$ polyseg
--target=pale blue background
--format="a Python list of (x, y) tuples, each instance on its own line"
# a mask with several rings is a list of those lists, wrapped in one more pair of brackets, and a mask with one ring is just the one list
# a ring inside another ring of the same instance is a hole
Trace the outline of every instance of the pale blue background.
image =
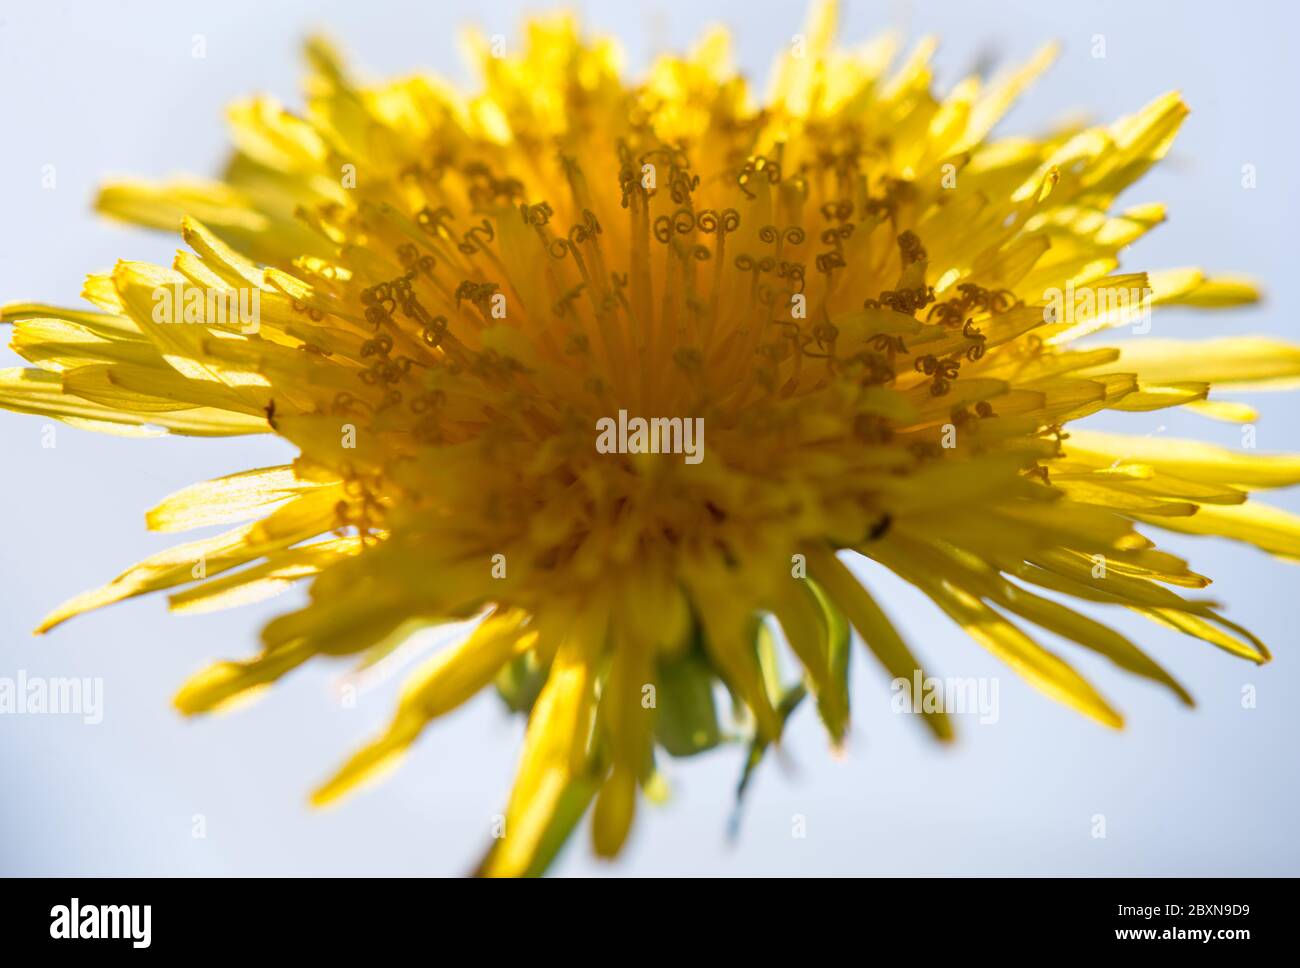
[[(0, 673), (104, 677), (105, 721), (94, 728), (64, 717), (0, 716), (0, 873), (459, 873), (470, 867), (506, 794), (522, 728), (485, 695), (426, 735), (399, 775), (327, 814), (305, 809), (305, 794), (352, 746), (387, 720), (395, 682), (383, 683), (346, 710), (334, 698), (341, 667), (317, 666), (295, 675), (255, 706), (230, 716), (183, 723), (167, 705), (175, 686), (209, 659), (246, 653), (260, 624), (290, 600), (203, 617), (169, 618), (160, 599), (141, 600), (74, 621), (43, 640), (28, 631), (48, 609), (172, 540), (144, 532), (143, 511), (188, 482), (287, 459), (290, 449), (272, 439), (123, 441), (59, 426), (57, 449), (40, 448), (41, 419), (0, 413)], [(852, 750), (842, 763), (830, 759), (810, 709), (797, 715), (787, 745), (790, 771), (768, 761), (755, 782), (738, 846), (723, 837), (740, 755), (735, 749), (669, 765), (678, 796), (667, 808), (644, 810), (626, 856), (614, 867), (591, 861), (584, 842), (569, 849), (558, 869), (565, 873), (875, 873), (1300, 874), (1296, 609), (1296, 567), (1216, 541), (1168, 539), (1167, 545), (1219, 579), (1212, 590), (1273, 647), (1277, 660), (1261, 670), (1133, 616), (1113, 618), (1175, 671), (1201, 702), (1196, 712), (1072, 647), (1061, 646), (1129, 716), (1125, 734), (1106, 732), (1002, 674), (1000, 723), (984, 727), (967, 718), (956, 749), (936, 750), (911, 717), (891, 715), (883, 674), (856, 658)], [(374, 74), (428, 66), (462, 77), (453, 28), (471, 14), (490, 32), (518, 38), (517, 3), (481, 2), (465, 15), (448, 3), (62, 3), (0, 4), (0, 219), (0, 298), (75, 303), (84, 273), (125, 257), (169, 262), (176, 239), (105, 224), (88, 211), (95, 183), (106, 174), (214, 173), (225, 153), (222, 105), (255, 90), (296, 101), (299, 39), (323, 24)], [(885, 25), (942, 35), (940, 84), (949, 84), (987, 48), (1017, 59), (1051, 36), (1065, 41), (1063, 58), (1002, 128), (1028, 131), (1076, 108), (1109, 120), (1178, 85), (1194, 109), (1168, 162), (1123, 201), (1167, 200), (1172, 217), (1125, 262), (1131, 269), (1195, 263), (1258, 274), (1271, 291), (1265, 307), (1221, 316), (1158, 313), (1156, 335), (1267, 332), (1298, 338), (1296, 279), (1297, 176), (1295, 16), (1291, 4), (1119, 3), (856, 3), (846, 12), (845, 36), (856, 43)], [(764, 80), (772, 51), (800, 27), (798, 3), (696, 1), (672, 4), (586, 3), (590, 23), (621, 34), (634, 69), (657, 44), (685, 45), (713, 20), (733, 26), (742, 67)], [(904, 586), (876, 574), (880, 594), (936, 675), (1001, 675), (1001, 667)], [(1295, 397), (1261, 397), (1260, 449), (1300, 448)], [(1156, 413), (1124, 421), (1138, 433), (1192, 433), (1235, 447), (1237, 427)], [(1244, 711), (1238, 698), (1244, 683), (1258, 687), (1258, 708)], [(1240, 188), (1242, 164), (1258, 166), (1258, 189)], [(207, 35), (207, 59), (190, 58), (192, 34)], [(57, 189), (40, 189), (42, 165), (57, 166)], [(1107, 839), (1089, 836), (1095, 813), (1107, 816)], [(1090, 57), (1093, 34), (1106, 35), (1107, 58)], [(192, 815), (206, 816), (207, 839), (191, 838)], [(791, 837), (793, 814), (806, 817), (807, 838)], [(1300, 510), (1296, 494), (1273, 499)]]

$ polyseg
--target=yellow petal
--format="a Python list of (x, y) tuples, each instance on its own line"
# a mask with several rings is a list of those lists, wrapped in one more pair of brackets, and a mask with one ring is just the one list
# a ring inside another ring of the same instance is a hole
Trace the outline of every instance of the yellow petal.
[(969, 592), (942, 577), (931, 577), (900, 569), (900, 558), (890, 557), (891, 566), (923, 591), (973, 638), (1010, 666), (1029, 683), (1050, 697), (1072, 707), (1100, 723), (1115, 728), (1123, 727), (1123, 719), (1090, 684), (1069, 665), (1040, 645)]
[(355, 753), (339, 771), (312, 794), (312, 805), (324, 805), (352, 791), (395, 766), (400, 757), (432, 720), (454, 709), (486, 687), (506, 663), (529, 648), (536, 638), (537, 633), (524, 627), (525, 613), (519, 609), (487, 617), (464, 642), (440, 651), (414, 672), (404, 687), (397, 712), (385, 733)]
[(299, 492), (322, 486), (320, 482), (304, 481), (297, 477), (291, 465), (272, 467), (242, 472), (187, 487), (169, 496), (146, 514), (146, 524), (152, 531), (175, 532), (216, 524), (224, 524), (246, 519), (272, 509), (291, 499)]
[[(1248, 543), (1276, 555), (1289, 558), (1300, 558), (1300, 515), (1256, 502), (1251, 501), (1238, 506), (1202, 506), (1194, 516), (1177, 519), (1149, 519), (1151, 523), (1166, 529), (1187, 534), (1219, 536)], [(1139, 519), (1148, 520), (1146, 516), (1138, 514)]]
[(42, 633), (81, 613), (145, 593), (203, 579), (317, 535), (331, 527), (335, 520), (334, 506), (342, 494), (338, 487), (322, 487), (281, 506), (263, 520), (245, 525), (223, 534), (167, 549), (142, 561), (103, 587), (74, 597), (45, 617), (36, 631)]
[(1197, 441), (1150, 436), (1136, 437), (1072, 429), (1064, 450), (1073, 459), (1085, 460), (1099, 466), (1146, 465), (1171, 476), (1213, 485), (1232, 485), (1244, 487), (1280, 487), (1300, 483), (1300, 456), (1282, 455), (1260, 455), (1229, 450)]
[(1200, 341), (1165, 340), (1145, 336), (1118, 345), (1120, 359), (1108, 369), (1136, 373), (1142, 385), (1164, 385), (1192, 381), (1254, 389), (1289, 389), (1300, 376), (1300, 347), (1273, 339), (1261, 337), (1233, 337)]
[(250, 660), (218, 662), (192, 677), (185, 683), (173, 698), (173, 705), (182, 713), (189, 715), (226, 710), (249, 701), (260, 691), (313, 656), (313, 651), (299, 643), (286, 647), (268, 650)]
[(1193, 401), (1187, 404), (1187, 409), (1206, 417), (1212, 419), (1235, 423), (1253, 423), (1259, 419), (1259, 411), (1255, 408), (1242, 402), (1206, 399)]
[(228, 436), (268, 432), (265, 418), (206, 407), (197, 407), (165, 411), (129, 412), (87, 400), (65, 391), (63, 378), (60, 374), (38, 369), (13, 368), (0, 370), (0, 406), (14, 411), (51, 417), (69, 423), (117, 424), (140, 428), (157, 427), (179, 434), (197, 436)]
[(520, 764), (505, 816), (505, 830), (485, 861), (481, 872), (489, 876), (521, 876), (530, 873), (547, 844), (551, 821), (564, 810), (572, 781), (584, 776), (595, 701), (595, 658), (604, 644), (607, 612), (590, 607), (574, 618), (559, 647), (549, 677), (531, 713)]
[(622, 848), (631, 826), (636, 802), (636, 776), (628, 770), (616, 767), (606, 779), (599, 792), (592, 821), (593, 849), (598, 856), (609, 858), (616, 856)]
[(168, 598), (170, 609), (177, 613), (203, 613), (262, 601), (280, 593), (302, 579), (315, 575), (339, 559), (357, 553), (362, 543), (356, 536), (327, 540), (270, 554), (265, 562), (232, 574), (224, 575), (172, 594)]
[[(823, 546), (808, 548), (809, 573), (844, 614), (892, 678), (910, 680), (922, 667), (901, 638), (890, 621), (867, 591), (833, 552)], [(923, 720), (940, 740), (953, 739), (953, 730), (946, 713), (924, 711)]]

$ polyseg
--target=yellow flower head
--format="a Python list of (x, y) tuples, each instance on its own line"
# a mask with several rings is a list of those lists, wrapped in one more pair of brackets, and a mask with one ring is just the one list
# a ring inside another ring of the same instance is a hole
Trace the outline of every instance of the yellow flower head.
[[(299, 116), (262, 97), (230, 109), (236, 149), (222, 181), (109, 185), (98, 199), (104, 213), (181, 232), (188, 246), (169, 268), (124, 261), (84, 289), (93, 311), (9, 304), (14, 349), (37, 368), (0, 372), (0, 405), (117, 433), (278, 434), (301, 451), (291, 465), (252, 470), (182, 490), (148, 514), (157, 531), (252, 521), (153, 557), (53, 612), (41, 631), (91, 608), (164, 588), (178, 612), (249, 602), (310, 578), (310, 603), (265, 627), (260, 655), (211, 667), (184, 685), (175, 702), (187, 714), (227, 705), (317, 656), (377, 661), (419, 627), (478, 618), (476, 630), (413, 672), (391, 725), (314, 794), (329, 802), (392, 763), (438, 717), (492, 684), (529, 722), (517, 779), (485, 873), (540, 872), (593, 801), (595, 851), (613, 856), (629, 834), (639, 790), (658, 792), (657, 757), (695, 754), (720, 742), (714, 687), (725, 686), (751, 735), (750, 768), (806, 695), (836, 745), (847, 735), (850, 626), (890, 677), (912, 678), (919, 661), (837, 552), (865, 555), (901, 576), (1041, 691), (1112, 727), (1123, 721), (1097, 690), (1023, 628), (1039, 626), (1191, 698), (1132, 642), (1061, 601), (1118, 604), (1257, 663), (1265, 646), (1206, 602), (1180, 593), (1209, 583), (1134, 526), (1234, 537), (1280, 555), (1300, 557), (1300, 521), (1247, 500), (1249, 490), (1300, 482), (1300, 458), (1236, 453), (1194, 443), (1065, 429), (1089, 413), (1186, 407), (1218, 419), (1252, 419), (1244, 405), (1206, 398), (1211, 384), (1255, 384), (1300, 376), (1300, 350), (1261, 338), (1191, 343), (1148, 336), (1153, 305), (1232, 306), (1257, 298), (1251, 284), (1187, 269), (1120, 273), (1118, 253), (1164, 219), (1159, 204), (1112, 212), (1113, 199), (1166, 153), (1188, 109), (1173, 93), (1106, 127), (1070, 127), (1037, 139), (989, 140), (994, 123), (1051, 59), (1050, 48), (990, 86), (971, 76), (941, 99), (932, 92), (928, 42), (894, 71), (889, 40), (850, 53), (833, 47), (833, 10), (823, 7), (778, 65), (766, 100), (730, 68), (726, 34), (711, 33), (690, 57), (662, 57), (639, 84), (624, 80), (612, 42), (585, 42), (567, 17), (533, 22), (517, 56), (470, 38), (485, 83), (473, 96), (425, 75), (370, 87), (355, 82), (324, 42), (312, 42), (305, 111)], [(940, 740), (952, 735), (944, 712), (922, 717)]]

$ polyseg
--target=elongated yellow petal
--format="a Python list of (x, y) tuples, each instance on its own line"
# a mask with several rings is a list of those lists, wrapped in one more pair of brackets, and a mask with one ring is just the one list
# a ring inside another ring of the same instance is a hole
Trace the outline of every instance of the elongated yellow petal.
[(336, 487), (323, 487), (285, 504), (261, 521), (242, 526), (224, 534), (174, 547), (147, 558), (104, 586), (71, 599), (44, 618), (36, 631), (42, 633), (79, 614), (138, 595), (206, 578), (319, 534), (332, 525), (335, 503), (341, 494)]
[(1259, 411), (1250, 405), (1241, 402), (1220, 400), (1200, 400), (1187, 403), (1187, 409), (1212, 419), (1236, 423), (1251, 423), (1259, 419)]
[(441, 651), (416, 670), (405, 685), (396, 715), (385, 733), (353, 755), (343, 767), (313, 793), (312, 804), (318, 806), (325, 805), (352, 791), (396, 765), (399, 758), (432, 720), (459, 706), (489, 684), (507, 662), (530, 647), (537, 633), (524, 627), (526, 612), (512, 610), (485, 619), (464, 642)]
[(1244, 487), (1282, 487), (1300, 482), (1300, 456), (1282, 455), (1262, 455), (1230, 450), (1195, 441), (1148, 436), (1135, 437), (1072, 429), (1066, 452), (1074, 459), (1085, 459), (1097, 465), (1116, 466), (1131, 464), (1143, 464), (1177, 477), (1209, 484), (1226, 484)]
[[(910, 681), (915, 673), (923, 670), (877, 603), (834, 553), (824, 547), (811, 547), (807, 550), (810, 573), (844, 614), (893, 679), (901, 678)], [(945, 712), (924, 711), (923, 720), (940, 740), (950, 740), (953, 736), (952, 726)]]
[(192, 677), (185, 683), (173, 698), (173, 705), (181, 712), (187, 715), (213, 712), (244, 704), (273, 682), (312, 657), (313, 651), (301, 643), (269, 650), (250, 660), (218, 662)]
[(146, 524), (152, 531), (175, 532), (209, 525), (230, 523), (251, 517), (274, 508), (303, 491), (322, 486), (320, 482), (302, 481), (290, 465), (246, 471), (187, 487), (171, 495), (146, 514)]
[(352, 536), (322, 541), (269, 554), (266, 561), (232, 574), (223, 575), (169, 595), (168, 600), (171, 611), (179, 613), (196, 613), (213, 611), (261, 601), (280, 593), (303, 579), (316, 575), (340, 559), (357, 553), (361, 548), (361, 540)]
[(267, 432), (266, 418), (205, 407), (160, 410), (152, 409), (136, 412), (119, 409), (79, 397), (67, 391), (60, 374), (40, 369), (0, 369), (0, 406), (19, 412), (47, 416), (69, 423), (77, 421), (145, 428), (158, 427), (179, 434), (197, 436), (228, 436)]
[(594, 659), (603, 646), (606, 633), (606, 613), (596, 607), (575, 618), (559, 647), (550, 676), (532, 711), (516, 780), (504, 820), (503, 836), (496, 841), (481, 871), (488, 876), (517, 876), (529, 873), (546, 847), (549, 828), (573, 796), (572, 785), (584, 775), (595, 700)]
[(806, 671), (822, 717), (833, 743), (840, 744), (846, 735), (849, 717), (846, 670), (848, 627), (843, 618), (834, 613), (834, 606), (807, 582), (793, 582), (788, 586), (781, 586), (778, 597), (773, 601), (772, 608), (793, 650)]
[(1182, 383), (1164, 386), (1154, 385), (1143, 385), (1136, 391), (1126, 395), (1112, 405), (1111, 409), (1132, 412), (1144, 412), (1184, 405), (1204, 400), (1209, 391), (1209, 383)]
[(593, 846), (598, 855), (608, 857), (616, 855), (628, 836), (634, 815), (637, 778), (647, 771), (651, 761), (653, 726), (657, 703), (647, 700), (646, 686), (651, 683), (651, 651), (637, 647), (639, 643), (624, 632), (619, 632), (613, 644), (615, 649), (601, 693), (598, 715), (608, 741), (612, 768), (599, 792), (593, 817)]
[(1221, 276), (1213, 278), (1206, 279), (1185, 291), (1163, 301), (1173, 305), (1182, 305), (1203, 308), (1220, 308), (1250, 304), (1259, 300), (1261, 295), (1258, 285), (1249, 278), (1237, 276)]
[(970, 593), (949, 582), (927, 580), (906, 572), (905, 576), (928, 595), (973, 638), (1009, 665), (1028, 682), (1048, 696), (1072, 707), (1100, 723), (1115, 728), (1123, 727), (1123, 719), (1095, 689), (1064, 661), (1045, 649)]
[[(15, 321), (11, 348), (26, 360), (48, 370), (61, 371), (91, 363), (129, 363), (145, 367), (161, 364), (161, 358), (152, 345), (144, 338), (126, 330), (116, 331), (109, 327), (50, 316), (24, 316)], [(85, 318), (118, 321), (116, 317), (86, 313)]]
[(593, 848), (598, 856), (612, 858), (621, 850), (630, 830), (635, 810), (636, 786), (636, 775), (625, 767), (616, 766), (602, 784), (596, 802), (592, 822)]
[(1204, 616), (1170, 608), (1136, 608), (1138, 612), (1160, 623), (1219, 647), (1231, 654), (1262, 665), (1271, 659), (1271, 655), (1262, 642), (1242, 627), (1216, 615)]
[(736, 596), (737, 586), (716, 570), (692, 564), (686, 567), (690, 589), (704, 630), (704, 643), (708, 656), (730, 689), (748, 705), (755, 715), (759, 732), (771, 743), (780, 739), (781, 725), (764, 684), (755, 646), (758, 618), (756, 605)]
[(972, 112), (962, 141), (953, 147), (952, 151), (965, 151), (981, 142), (997, 122), (1001, 119), (1020, 96), (1055, 60), (1059, 53), (1059, 44), (1047, 44), (1037, 50), (1028, 63), (997, 80), (978, 102)]
[[(1248, 543), (1278, 556), (1300, 559), (1300, 515), (1253, 501), (1235, 506), (1202, 506), (1194, 516), (1180, 519), (1150, 518), (1150, 522), (1166, 529), (1188, 534), (1219, 536)], [(1144, 520), (1149, 520), (1143, 515), (1137, 516)]]
[(1143, 385), (1161, 385), (1192, 381), (1217, 385), (1231, 385), (1254, 390), (1291, 388), (1300, 377), (1300, 347), (1277, 340), (1260, 337), (1235, 337), (1192, 342), (1145, 337), (1125, 342), (1117, 346), (1120, 356), (1112, 369), (1136, 373)]
[(947, 545), (927, 545), (892, 534), (885, 543), (866, 549), (888, 560), (893, 553), (905, 555), (907, 560), (901, 567), (917, 569), (928, 575), (960, 574), (960, 584), (970, 592), (1039, 626), (1105, 656), (1122, 668), (1167, 686), (1187, 705), (1193, 702), (1186, 690), (1155, 662), (1119, 633), (1056, 602), (1031, 593), (1005, 579), (994, 569), (974, 556)]

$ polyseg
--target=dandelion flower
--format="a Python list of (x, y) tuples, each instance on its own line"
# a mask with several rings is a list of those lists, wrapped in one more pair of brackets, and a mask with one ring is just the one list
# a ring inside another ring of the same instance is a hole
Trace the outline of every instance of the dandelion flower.
[[(1255, 663), (1269, 658), (1263, 643), (1192, 592), (1210, 581), (1153, 542), (1154, 530), (1235, 538), (1281, 556), (1300, 557), (1300, 519), (1248, 499), (1250, 491), (1300, 482), (1300, 459), (1069, 428), (1091, 413), (1183, 407), (1216, 419), (1251, 420), (1245, 405), (1208, 397), (1211, 386), (1258, 385), (1300, 377), (1300, 350), (1262, 337), (1191, 342), (1147, 335), (1152, 306), (1230, 307), (1258, 298), (1250, 282), (1191, 270), (1121, 271), (1119, 253), (1165, 218), (1157, 203), (1114, 211), (1114, 199), (1166, 153), (1188, 109), (1171, 93), (1108, 126), (1063, 128), (1040, 138), (991, 139), (993, 125), (1052, 59), (1051, 48), (991, 84), (967, 77), (943, 97), (932, 92), (929, 41), (896, 68), (889, 39), (849, 52), (833, 45), (834, 9), (822, 6), (776, 67), (770, 93), (760, 100), (729, 64), (726, 33), (710, 33), (689, 57), (661, 56), (639, 83), (625, 81), (613, 42), (587, 42), (566, 16), (532, 22), (518, 54), (467, 38), (484, 80), (476, 95), (425, 75), (372, 86), (357, 82), (325, 42), (312, 41), (304, 112), (258, 97), (230, 109), (235, 151), (221, 181), (110, 184), (97, 201), (105, 214), (182, 233), (187, 246), (169, 268), (126, 261), (86, 282), (87, 310), (11, 303), (12, 347), (34, 367), (0, 372), (0, 406), (119, 434), (280, 435), (300, 452), (290, 465), (253, 469), (181, 490), (148, 513), (148, 527), (167, 532), (224, 523), (234, 529), (157, 554), (55, 610), (39, 631), (106, 604), (166, 588), (180, 613), (248, 602), (309, 581), (308, 604), (268, 623), (257, 655), (216, 664), (184, 684), (174, 702), (186, 715), (216, 710), (320, 657), (375, 663), (421, 627), (476, 619), (473, 631), (411, 673), (390, 726), (323, 783), (312, 799), (328, 803), (392, 765), (435, 719), (492, 685), (528, 722), (516, 780), (483, 873), (540, 873), (589, 808), (596, 853), (612, 857), (626, 841), (640, 795), (663, 789), (656, 763), (721, 743), (715, 692), (730, 694), (757, 761), (805, 696), (837, 746), (849, 730), (847, 676), (852, 628), (886, 678), (911, 678), (922, 664), (846, 561), (863, 555), (899, 575), (1036, 688), (1106, 726), (1121, 727), (1121, 713), (1028, 627), (1048, 631), (1192, 702), (1184, 688), (1134, 643), (1067, 603), (1119, 605)], [(919, 717), (940, 741), (953, 734), (941, 709)], [(617, 421), (619, 447), (598, 447), (598, 430)]]

